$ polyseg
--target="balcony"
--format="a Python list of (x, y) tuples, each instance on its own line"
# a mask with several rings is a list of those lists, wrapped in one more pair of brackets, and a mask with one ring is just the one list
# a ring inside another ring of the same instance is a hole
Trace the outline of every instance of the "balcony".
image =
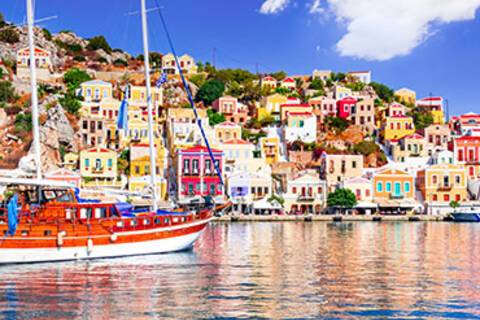
[(442, 185), (438, 187), (438, 190), (441, 191), (448, 191), (452, 190), (453, 186), (451, 185)]
[(400, 200), (405, 198), (405, 195), (400, 193), (391, 193), (390, 195), (390, 199), (395, 200)]
[(188, 171), (186, 170), (182, 172), (182, 175), (186, 177), (196, 177), (200, 176), (199, 172), (197, 171), (193, 171), (193, 172), (188, 170)]
[(297, 199), (297, 201), (308, 201), (310, 202), (315, 200), (315, 197), (312, 193), (311, 195), (303, 194), (304, 195), (299, 195)]
[(96, 167), (92, 168), (92, 173), (95, 174), (103, 174), (104, 172), (104, 168), (102, 167)]

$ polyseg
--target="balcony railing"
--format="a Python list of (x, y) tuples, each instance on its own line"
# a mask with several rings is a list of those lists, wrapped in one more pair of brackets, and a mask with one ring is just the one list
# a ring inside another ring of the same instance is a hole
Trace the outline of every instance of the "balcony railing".
[(404, 194), (392, 193), (390, 194), (390, 198), (396, 200), (400, 199), (404, 199), (405, 198)]
[(451, 185), (442, 185), (438, 187), (438, 190), (441, 191), (448, 191), (452, 190), (453, 186)]
[(92, 173), (96, 174), (100, 174), (104, 173), (104, 168), (102, 167), (99, 168), (95, 167), (93, 168), (92, 169)]
[(304, 194), (306, 195), (299, 195), (297, 199), (299, 201), (314, 201), (315, 197), (312, 193), (312, 195)]

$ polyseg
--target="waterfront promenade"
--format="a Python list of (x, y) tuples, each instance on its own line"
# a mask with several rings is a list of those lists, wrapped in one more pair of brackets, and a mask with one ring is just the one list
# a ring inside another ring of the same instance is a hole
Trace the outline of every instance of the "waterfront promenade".
[(384, 215), (225, 215), (218, 218), (217, 221), (222, 222), (282, 222), (287, 221), (308, 222), (317, 221), (332, 222), (349, 221), (353, 222), (356, 221), (360, 222), (373, 221), (379, 222), (384, 221), (400, 221), (405, 222), (436, 221), (440, 222), (447, 221), (451, 221), (450, 217), (442, 215), (388, 215), (390, 216)]

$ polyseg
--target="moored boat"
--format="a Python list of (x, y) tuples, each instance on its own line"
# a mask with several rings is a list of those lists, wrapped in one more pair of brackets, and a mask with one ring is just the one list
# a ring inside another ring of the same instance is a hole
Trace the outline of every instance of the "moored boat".
[(455, 222), (480, 222), (480, 210), (470, 210), (472, 211), (458, 212), (454, 212), (450, 214), (450, 215)]
[(170, 212), (159, 210), (155, 212), (142, 211), (137, 212), (131, 208), (125, 209), (113, 203), (99, 203), (79, 202), (72, 188), (33, 180), (27, 184), (9, 184), (7, 191), (9, 198), (0, 208), (0, 264), (13, 263), (26, 263), (115, 257), (180, 251), (190, 248), (213, 217), (213, 210), (209, 208), (187, 212), (179, 210)]

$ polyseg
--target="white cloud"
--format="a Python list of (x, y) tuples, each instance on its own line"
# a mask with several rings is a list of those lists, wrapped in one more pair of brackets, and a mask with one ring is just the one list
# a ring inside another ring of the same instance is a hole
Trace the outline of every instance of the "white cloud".
[(328, 0), (331, 10), (338, 20), (346, 24), (347, 32), (337, 44), (337, 50), (341, 55), (361, 58), (369, 60), (388, 60), (395, 57), (406, 55), (423, 42), (433, 33), (434, 25), (439, 24), (474, 19), (476, 10), (480, 5), (480, 0), (362, 0)]
[[(395, 57), (407, 55), (431, 36), (438, 25), (474, 19), (476, 11), (480, 6), (480, 0), (324, 0), (322, 5), (322, 0), (311, 0), (307, 5), (310, 14), (327, 14), (335, 17), (338, 22), (345, 25), (347, 31), (335, 46), (340, 55), (372, 60), (384, 61)], [(284, 10), (288, 4), (288, 0), (270, 0), (263, 3), (262, 9), (268, 3), (281, 3), (280, 10)]]
[(278, 13), (282, 11), (288, 6), (289, 2), (289, 0), (266, 0), (262, 5), (260, 9), (260, 12), (264, 14), (274, 14)]

